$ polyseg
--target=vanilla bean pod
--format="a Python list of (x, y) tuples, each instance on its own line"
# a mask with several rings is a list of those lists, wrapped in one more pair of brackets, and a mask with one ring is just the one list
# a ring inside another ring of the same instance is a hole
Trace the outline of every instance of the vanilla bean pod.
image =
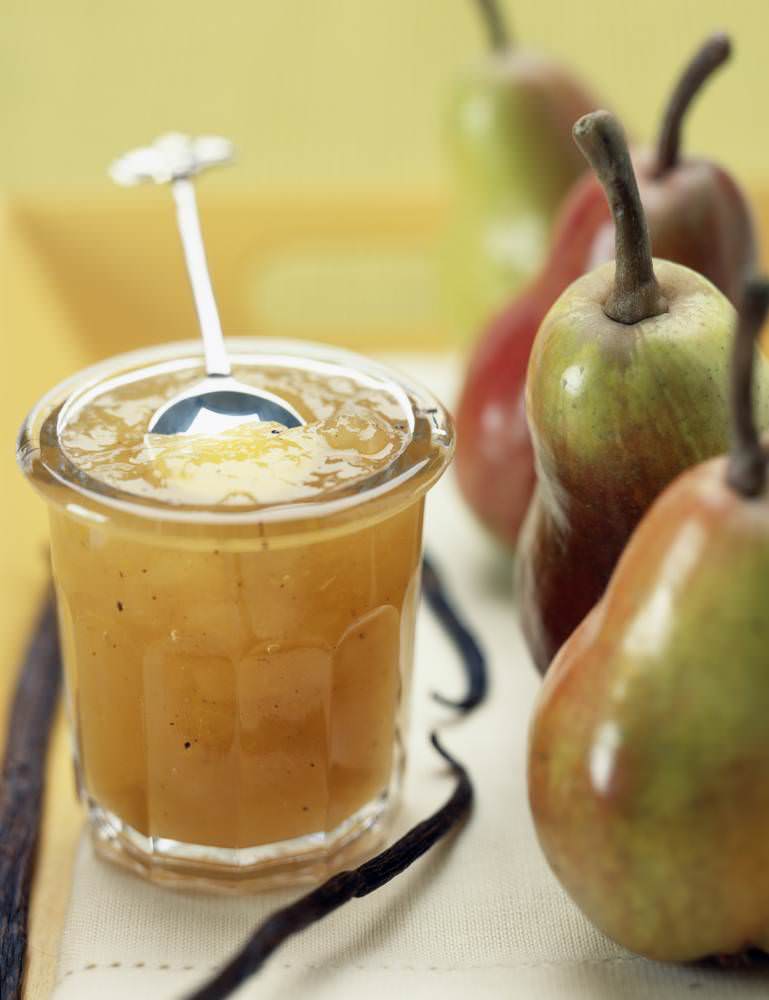
[(223, 1000), (260, 968), (285, 940), (327, 916), (348, 901), (365, 896), (382, 886), (408, 867), (459, 824), (469, 814), (473, 799), (473, 788), (468, 774), (463, 765), (446, 751), (434, 732), (430, 738), (434, 747), (449, 764), (456, 778), (454, 792), (442, 807), (410, 830), (390, 847), (355, 869), (340, 872), (290, 905), (276, 911), (264, 921), (233, 959), (203, 987), (189, 996), (189, 1000)]
[(22, 663), (10, 712), (0, 791), (0, 974), (0, 996), (5, 1000), (18, 1000), (21, 996), (26, 948), (30, 893), (40, 826), (47, 753), (51, 728), (58, 700), (61, 670), (54, 601), (51, 596), (46, 601)]
[(463, 712), (467, 712), (477, 707), (485, 698), (488, 690), (488, 677), (485, 657), (475, 637), (458, 615), (448, 597), (440, 576), (429, 558), (425, 556), (423, 560), (422, 576), (423, 582), (423, 594), (432, 612), (447, 631), (452, 639), (460, 655), (467, 679), (467, 693), (462, 699), (452, 700), (437, 692), (433, 692), (433, 698), (441, 704)]

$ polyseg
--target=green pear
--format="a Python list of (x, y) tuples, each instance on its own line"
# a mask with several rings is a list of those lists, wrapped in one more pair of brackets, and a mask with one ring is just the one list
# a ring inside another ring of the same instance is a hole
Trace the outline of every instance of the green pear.
[[(523, 528), (516, 560), (516, 593), (521, 626), (536, 665), (543, 673), (560, 647), (601, 596), (629, 536), (656, 497), (684, 469), (723, 452), (728, 447), (729, 419), (727, 384), (729, 348), (737, 314), (727, 298), (702, 276), (681, 265), (651, 258), (647, 226), (622, 128), (610, 113), (598, 110), (575, 123), (574, 133), (606, 189), (615, 223), (616, 260), (576, 280), (553, 305), (537, 333), (529, 361), (526, 383), (526, 412), (537, 472), (537, 486)], [(761, 426), (769, 424), (769, 363), (762, 361), (756, 373)]]
[(453, 201), (446, 253), (446, 286), (451, 299), (451, 316), (459, 331), (474, 335), (492, 314), (538, 272), (546, 259), (553, 220), (564, 196), (584, 170), (585, 164), (570, 138), (572, 122), (599, 105), (568, 69), (538, 53), (522, 50), (511, 41), (495, 0), (478, 0), (490, 26), (491, 52), (457, 79), (450, 103), (447, 124), (448, 151), (453, 171)]
[(591, 921), (619, 943), (644, 956), (667, 961), (739, 954), (750, 948), (769, 949), (769, 493), (766, 486), (766, 458), (752, 421), (750, 405), (754, 340), (769, 303), (769, 285), (756, 283), (749, 287), (733, 354), (733, 452), (689, 469), (664, 492), (639, 525), (619, 563), (602, 600), (563, 646), (545, 679), (530, 728), (529, 799), (540, 843), (556, 876)]

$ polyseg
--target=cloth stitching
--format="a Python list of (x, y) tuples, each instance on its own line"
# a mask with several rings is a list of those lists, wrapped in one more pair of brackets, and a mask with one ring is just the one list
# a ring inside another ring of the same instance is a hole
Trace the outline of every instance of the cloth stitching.
[[(332, 970), (342, 970), (354, 968), (360, 971), (397, 971), (446, 973), (492, 969), (553, 968), (573, 966), (647, 962), (642, 957), (633, 955), (564, 960), (509, 963), (487, 963), (472, 965), (453, 966), (375, 965), (360, 965), (321, 963), (310, 964), (298, 963), (273, 963), (284, 969)], [(171, 966), (165, 963), (155, 966), (144, 963), (90, 963), (80, 968), (64, 971), (62, 978), (85, 973), (98, 969), (131, 968), (152, 971), (203, 971), (212, 972), (218, 970), (222, 966)]]

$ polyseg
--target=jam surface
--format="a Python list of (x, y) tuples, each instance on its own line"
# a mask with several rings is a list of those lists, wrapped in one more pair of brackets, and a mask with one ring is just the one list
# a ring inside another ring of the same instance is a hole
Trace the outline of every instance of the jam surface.
[(73, 412), (61, 426), (61, 447), (78, 470), (118, 490), (167, 503), (215, 506), (265, 505), (309, 500), (356, 490), (371, 477), (386, 470), (406, 448), (411, 431), (401, 400), (384, 388), (341, 375), (329, 377), (301, 367), (242, 367), (232, 373), (242, 382), (269, 390), (294, 406), (306, 422), (303, 426), (292, 428), (269, 422), (251, 422), (210, 435), (192, 434), (167, 436), (146, 434), (152, 415), (167, 401), (202, 379), (200, 370), (150, 376), (106, 389)]

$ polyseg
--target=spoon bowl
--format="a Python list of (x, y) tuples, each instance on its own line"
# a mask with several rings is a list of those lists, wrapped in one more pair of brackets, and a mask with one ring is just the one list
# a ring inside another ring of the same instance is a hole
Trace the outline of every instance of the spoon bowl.
[(284, 400), (265, 390), (245, 385), (232, 376), (211, 376), (170, 400), (155, 412), (148, 427), (151, 434), (215, 434), (248, 422), (261, 421), (278, 423), (288, 428), (299, 426), (305, 422), (294, 408)]

